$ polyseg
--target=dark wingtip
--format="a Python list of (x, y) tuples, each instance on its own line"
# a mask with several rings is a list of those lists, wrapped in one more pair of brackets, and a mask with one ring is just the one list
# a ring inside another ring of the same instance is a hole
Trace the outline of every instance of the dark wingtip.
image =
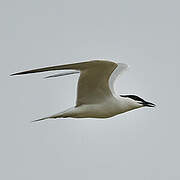
[(18, 74), (16, 73), (12, 73), (14, 74), (10, 74), (10, 76), (13, 76)]
[(37, 122), (42, 120), (34, 120), (30, 122), (32, 123)]
[(19, 72), (21, 73), (15, 73), (9, 75), (12, 76), (24, 74), (25, 73)]
[(34, 73), (30, 71), (23, 71), (25, 72), (21, 72), (10, 74), (10, 76), (21, 75), (27, 74), (30, 73)]
[(42, 120), (40, 119), (36, 119), (38, 120), (32, 120), (31, 123), (38, 122)]

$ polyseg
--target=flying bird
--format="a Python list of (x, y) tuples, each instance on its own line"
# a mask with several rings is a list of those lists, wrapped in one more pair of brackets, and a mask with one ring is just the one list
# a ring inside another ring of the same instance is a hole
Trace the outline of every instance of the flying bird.
[(90, 61), (82, 62), (78, 63), (61, 65), (42, 68), (15, 73), (10, 76), (17, 75), (21, 75), (25, 74), (42, 72), (46, 71), (63, 70), (70, 70), (70, 71), (46, 77), (47, 78), (55, 77), (72, 74), (81, 73), (78, 81), (77, 94), (76, 105), (73, 107), (59, 113), (39, 119), (32, 121), (39, 121), (51, 118), (65, 118), (69, 117), (78, 118), (108, 118), (131, 110), (143, 107), (154, 107), (155, 104), (146, 101), (139, 97), (135, 95), (119, 95), (115, 93), (114, 88), (114, 83), (118, 75), (119, 75), (129, 67), (123, 63), (116, 63), (111, 61), (103, 60), (94, 60)]

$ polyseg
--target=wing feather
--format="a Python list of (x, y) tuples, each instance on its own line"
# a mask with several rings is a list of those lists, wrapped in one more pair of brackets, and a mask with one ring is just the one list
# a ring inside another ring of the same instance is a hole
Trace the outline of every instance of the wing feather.
[[(109, 80), (111, 75), (116, 68), (120, 70), (120, 71), (125, 68), (123, 66), (119, 69), (117, 64), (111, 61), (95, 60), (91, 61), (84, 62), (71, 64), (70, 64), (54, 66), (49, 67), (41, 68), (25, 71), (12, 74), (10, 75), (20, 75), (32, 73), (36, 73), (48, 71), (61, 70), (75, 70), (80, 71), (80, 76), (78, 82), (77, 95), (76, 106), (79, 106), (83, 104), (92, 104), (99, 103), (103, 101), (110, 96), (113, 96), (112, 88), (112, 84), (117, 76), (116, 73), (113, 76), (113, 80)], [(54, 77), (62, 75), (63, 74), (60, 74), (51, 76), (49, 77)], [(73, 74), (71, 73), (66, 73), (63, 75), (69, 74)]]
[(103, 101), (107, 98), (112, 95), (111, 91), (108, 84), (109, 78), (114, 69), (117, 67), (117, 64), (113, 62), (109, 61), (94, 61), (91, 67), (92, 68), (87, 68), (86, 70), (82, 71), (81, 72), (78, 83), (77, 94), (77, 98), (76, 105), (79, 106), (83, 104), (97, 104)]
[(69, 64), (54, 66), (41, 68), (25, 71), (16, 73), (10, 75), (12, 76), (17, 75), (21, 75), (33, 73), (45, 72), (46, 71), (62, 70), (82, 70), (88, 68), (88, 64), (90, 64), (90, 62), (83, 62), (79, 63)]

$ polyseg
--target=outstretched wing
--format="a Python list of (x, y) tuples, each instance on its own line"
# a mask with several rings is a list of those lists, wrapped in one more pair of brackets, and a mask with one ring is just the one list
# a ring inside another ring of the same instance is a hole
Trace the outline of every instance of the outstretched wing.
[(109, 84), (109, 78), (111, 74), (117, 66), (117, 64), (113, 62), (109, 61), (91, 61), (89, 65), (85, 70), (81, 71), (81, 72), (78, 83), (77, 96), (77, 103), (76, 101), (77, 106), (81, 105), (82, 104), (94, 104), (99, 103), (103, 101), (110, 96), (112, 96), (111, 89), (110, 91)]
[[(75, 70), (80, 71), (80, 75), (78, 83), (77, 95), (77, 99), (76, 104), (78, 106), (84, 104), (92, 104), (99, 103), (103, 101), (110, 96), (112, 96), (113, 87), (112, 86), (114, 82), (115, 79), (119, 73), (119, 70), (117, 74), (117, 70), (120, 65), (120, 71), (125, 68), (124, 64), (119, 65), (115, 63), (110, 61), (94, 60), (95, 61), (90, 61), (79, 63), (70, 64), (57, 66), (48, 67), (37, 69), (21, 72), (13, 74), (11, 75), (20, 75), (40, 72), (58, 70)], [(66, 73), (63, 75), (69, 74), (71, 73)], [(112, 73), (112, 77), (110, 77), (111, 75)]]

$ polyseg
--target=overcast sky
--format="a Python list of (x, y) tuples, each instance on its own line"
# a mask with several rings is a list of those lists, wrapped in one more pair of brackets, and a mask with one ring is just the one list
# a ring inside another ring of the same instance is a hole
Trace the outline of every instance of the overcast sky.
[[(180, 156), (179, 131), (180, 123), (179, 114), (180, 86), (179, 82), (180, 74), (179, 68), (180, 64), (180, 20), (179, 1), (171, 0), (153, 0), (149, 1), (141, 0), (61, 0), (0, 0), (0, 58), (1, 74), (0, 79), (1, 83), (0, 106), (1, 110), (0, 145), (0, 179), (7, 180), (13, 179), (18, 180), (61, 180), (111, 180), (180, 180)], [(77, 62), (98, 58), (111, 60), (128, 64), (131, 68), (116, 81), (116, 89), (118, 94), (135, 94), (158, 105), (156, 108), (145, 108), (139, 109), (113, 117), (107, 120), (98, 120), (87, 119), (77, 120), (69, 118), (64, 120), (60, 119), (43, 121), (38, 123), (31, 123), (29, 121), (59, 112), (75, 104), (78, 75), (74, 75), (46, 80), (42, 78), (53, 73), (45, 73), (14, 77), (9, 77), (10, 73), (46, 66)]]

